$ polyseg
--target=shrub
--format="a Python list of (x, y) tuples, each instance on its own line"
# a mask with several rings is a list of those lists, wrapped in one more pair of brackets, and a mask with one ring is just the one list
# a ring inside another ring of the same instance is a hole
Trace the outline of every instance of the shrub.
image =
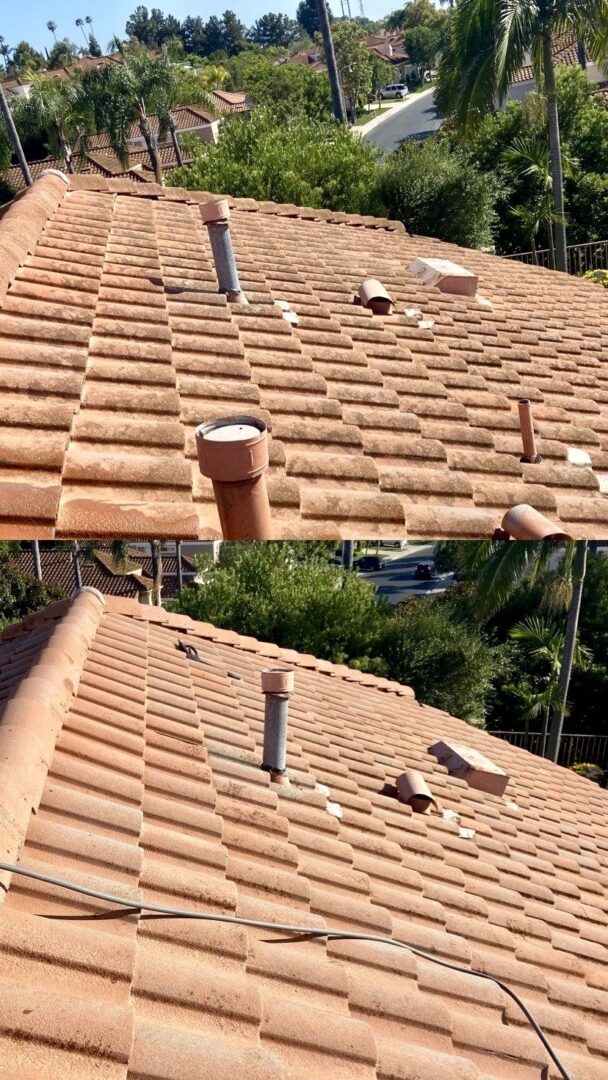
[(608, 289), (608, 270), (599, 269), (597, 270), (591, 270), (583, 274), (583, 278), (596, 283)]
[(589, 763), (577, 763), (572, 766), (572, 770), (579, 775), (599, 784), (602, 784), (606, 776), (605, 771), (595, 764)]

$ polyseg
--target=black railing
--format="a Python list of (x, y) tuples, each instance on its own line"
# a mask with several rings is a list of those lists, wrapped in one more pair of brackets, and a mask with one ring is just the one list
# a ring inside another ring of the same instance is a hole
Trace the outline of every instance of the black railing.
[[(608, 240), (603, 240), (577, 245), (570, 245), (567, 249), (568, 272), (578, 276), (590, 270), (601, 269), (608, 269)], [(523, 262), (529, 265), (538, 265), (548, 269), (552, 269), (551, 254), (550, 249), (540, 249), (535, 252), (530, 251), (505, 256), (510, 259)]]
[[(596, 735), (564, 734), (560, 745), (559, 764), (567, 767), (579, 763), (587, 763), (594, 764), (602, 768), (608, 768), (608, 735)], [(526, 733), (519, 731), (494, 731), (490, 733), (537, 755), (543, 755), (543, 733), (535, 731)]]

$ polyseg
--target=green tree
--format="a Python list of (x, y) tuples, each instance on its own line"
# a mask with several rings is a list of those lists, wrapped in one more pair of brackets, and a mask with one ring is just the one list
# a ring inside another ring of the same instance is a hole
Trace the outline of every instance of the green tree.
[[(161, 19), (153, 18), (145, 5), (139, 5), (128, 19), (126, 23), (125, 30), (128, 37), (134, 39), (150, 48), (155, 48), (160, 44), (158, 40), (158, 32), (162, 25)], [(159, 11), (157, 15), (162, 15)]]
[(353, 137), (343, 125), (312, 120), (301, 115), (279, 121), (268, 108), (259, 107), (249, 116), (232, 116), (225, 123), (218, 145), (198, 145), (190, 169), (175, 169), (166, 180), (170, 184), (195, 190), (228, 191), (234, 195), (358, 213), (369, 213), (370, 198), (377, 182), (379, 152), (369, 144)]
[(79, 50), (77, 46), (66, 37), (56, 42), (49, 55), (47, 65), (49, 70), (70, 66), (79, 57)]
[(83, 92), (81, 80), (75, 76), (67, 79), (49, 78), (39, 72), (29, 75), (30, 89), (28, 97), (18, 99), (13, 108), (16, 123), (22, 132), (31, 135), (47, 134), (49, 147), (53, 154), (60, 154), (69, 173), (74, 173), (73, 155), (75, 146), (87, 127), (88, 121), (87, 117), (88, 109)]
[(205, 29), (203, 19), (199, 16), (193, 17), (188, 15), (181, 25), (181, 34), (186, 54), (194, 54), (200, 56), (204, 56), (205, 46)]
[(559, 544), (548, 542), (492, 541), (480, 543), (470, 554), (461, 554), (461, 560), (468, 563), (469, 572), (478, 566), (476, 604), (480, 619), (489, 617), (503, 605), (526, 576), (533, 582), (550, 566), (552, 560), (559, 559), (559, 572), (550, 576), (546, 602), (554, 608), (567, 610), (564, 643), (556, 691), (556, 700), (552, 707), (552, 715), (546, 756), (557, 762), (572, 670), (578, 638), (578, 629), (587, 560), (587, 541), (581, 541)]
[(558, 220), (556, 224), (556, 263), (561, 272), (567, 270), (564, 188), (559, 117), (553, 49), (555, 36), (573, 29), (585, 43), (592, 58), (600, 64), (605, 63), (608, 34), (608, 5), (602, 0), (461, 0), (453, 14), (451, 43), (444, 55), (440, 72), (447, 85), (447, 99), (457, 120), (464, 125), (493, 108), (496, 100), (504, 102), (513, 77), (525, 61), (528, 51), (532, 57), (536, 83), (546, 97), (554, 206)]
[(57, 28), (57, 24), (53, 20), (49, 20), (46, 25), (47, 28), (53, 35), (55, 42), (57, 42), (56, 32)]
[(112, 64), (89, 71), (84, 77), (83, 85), (93, 113), (96, 131), (108, 133), (111, 146), (120, 161), (127, 165), (129, 158), (128, 140), (133, 123), (137, 124), (144, 139), (157, 184), (163, 184), (163, 176), (156, 137), (150, 125), (150, 116), (159, 113), (161, 138), (165, 135), (169, 127), (164, 104), (173, 94), (176, 76), (166, 55), (153, 57), (144, 46), (126, 47), (122, 52), (122, 63)]
[(373, 79), (373, 62), (372, 55), (365, 42), (363, 32), (355, 23), (346, 21), (335, 21), (332, 32), (336, 61), (343, 91), (346, 99), (353, 124), (356, 120), (358, 105), (368, 100), (371, 95)]
[(491, 247), (496, 189), (492, 178), (479, 172), (465, 151), (451, 148), (448, 142), (440, 137), (432, 137), (422, 142), (406, 141), (386, 162), (379, 179), (378, 196), (388, 216), (401, 221), (411, 233), (432, 236), (467, 247), (486, 248)]
[(232, 546), (226, 553), (222, 552), (217, 566), (198, 560), (205, 574), (205, 587), (197, 589), (185, 588), (178, 597), (177, 610), (199, 619), (290, 648), (336, 662), (342, 662), (365, 655), (380, 627), (383, 609), (376, 599), (373, 588), (357, 574), (342, 571), (323, 562), (315, 553), (303, 554), (298, 544), (295, 551), (289, 543), (261, 543), (251, 542)]
[(328, 77), (323, 74), (319, 74), (300, 64), (274, 64), (264, 56), (245, 52), (229, 63), (234, 84), (245, 90), (255, 104), (268, 107), (276, 117), (282, 119), (303, 113), (313, 120), (328, 120), (331, 115), (331, 98)]
[(247, 34), (248, 40), (263, 47), (272, 46), (287, 47), (299, 36), (300, 29), (297, 23), (286, 15), (269, 13), (262, 16), (252, 25)]
[(60, 589), (54, 586), (49, 586), (37, 580), (34, 575), (22, 572), (15, 561), (20, 549), (17, 544), (0, 542), (0, 628), (9, 623), (18, 621), (30, 613), (40, 610), (56, 599), (61, 599), (64, 595)]
[[(533, 181), (538, 190), (532, 206), (515, 208), (514, 213), (527, 222), (529, 226), (534, 221), (533, 234), (543, 225), (547, 232), (550, 254), (550, 267), (556, 269), (554, 227), (560, 224), (560, 219), (555, 210), (552, 195), (552, 173), (549, 146), (544, 132), (540, 134), (520, 135), (503, 153), (503, 160), (512, 166), (517, 174)], [(577, 164), (562, 152), (562, 161), (565, 175), (570, 177), (574, 175)], [(532, 208), (533, 218), (525, 216)], [(532, 238), (532, 246), (534, 252), (534, 239)]]
[(490, 644), (479, 631), (452, 617), (450, 609), (439, 600), (408, 600), (387, 620), (373, 647), (376, 655), (382, 658), (385, 675), (412, 687), (420, 701), (448, 711), (474, 724), (484, 725), (488, 695), (503, 663), (502, 649)]
[(88, 52), (90, 56), (95, 57), (102, 57), (102, 52), (101, 47), (97, 39), (93, 33), (91, 33), (88, 40)]
[(404, 34), (404, 45), (411, 62), (419, 67), (423, 71), (432, 68), (440, 44), (438, 31), (432, 26), (425, 24), (408, 29)]
[(42, 54), (36, 50), (27, 41), (20, 41), (12, 52), (12, 58), (7, 67), (7, 73), (10, 77), (14, 77), (30, 71), (37, 71), (46, 66), (46, 61)]
[[(316, 0), (301, 0), (298, 6), (296, 14), (296, 19), (304, 31), (310, 38), (314, 39), (315, 35), (321, 30)], [(330, 22), (333, 17), (331, 12), (328, 7)]]

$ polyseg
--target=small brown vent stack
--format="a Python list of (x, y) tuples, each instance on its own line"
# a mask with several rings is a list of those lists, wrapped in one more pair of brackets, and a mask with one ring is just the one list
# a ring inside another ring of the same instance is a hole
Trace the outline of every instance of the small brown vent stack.
[(396, 781), (396, 785), (399, 799), (410, 806), (414, 812), (426, 814), (430, 813), (432, 807), (437, 805), (424, 777), (418, 770), (408, 770), (399, 776)]
[(378, 279), (368, 278), (363, 281), (354, 297), (353, 303), (369, 309), (375, 314), (383, 315), (387, 315), (391, 314), (394, 302), (383, 285)]
[(212, 481), (223, 537), (232, 540), (273, 540), (272, 522), (265, 475), (269, 463), (267, 427), (261, 419), (245, 416), (237, 416), (218, 419), (198, 426), (195, 433), (200, 472)]
[(231, 239), (229, 222), (230, 212), (228, 199), (201, 203), (200, 208), (201, 219), (207, 226), (218, 281), (219, 291), (227, 296), (229, 302), (234, 303), (246, 304), (247, 300), (241, 288)]
[(559, 526), (528, 504), (520, 504), (511, 508), (504, 516), (502, 520), (502, 530), (504, 539), (512, 538), (516, 540), (569, 540), (574, 539), (571, 535), (560, 530)]
[(264, 669), (261, 675), (262, 692), (265, 696), (265, 710), (262, 769), (271, 773), (271, 779), (276, 782), (283, 782), (286, 765), (286, 755), (288, 712), (288, 699), (294, 688), (294, 671), (286, 669)]
[(518, 408), (523, 448), (523, 454), (520, 460), (526, 463), (539, 463), (543, 460), (537, 450), (536, 440), (531, 405), (529, 399), (521, 399), (518, 403)]

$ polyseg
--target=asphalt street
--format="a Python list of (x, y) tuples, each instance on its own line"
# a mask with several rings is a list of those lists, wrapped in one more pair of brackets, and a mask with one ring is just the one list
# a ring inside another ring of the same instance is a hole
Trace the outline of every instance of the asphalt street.
[(414, 576), (417, 563), (433, 561), (434, 544), (425, 544), (406, 549), (393, 555), (384, 556), (386, 565), (382, 571), (362, 574), (363, 578), (376, 586), (378, 593), (383, 596), (392, 604), (397, 604), (408, 598), (429, 596), (435, 593), (444, 591), (453, 581), (452, 574), (445, 574), (430, 580), (417, 580)]
[[(422, 140), (441, 126), (442, 118), (437, 112), (432, 96), (427, 94), (423, 96), (414, 95), (407, 107), (392, 115), (388, 114), (386, 119), (373, 128), (368, 134), (363, 134), (363, 138), (367, 138), (386, 153), (396, 150), (405, 140)], [(508, 99), (521, 101), (534, 87), (533, 80), (513, 85), (509, 90)], [(604, 77), (596, 66), (590, 63), (586, 72), (594, 82), (600, 82)]]

